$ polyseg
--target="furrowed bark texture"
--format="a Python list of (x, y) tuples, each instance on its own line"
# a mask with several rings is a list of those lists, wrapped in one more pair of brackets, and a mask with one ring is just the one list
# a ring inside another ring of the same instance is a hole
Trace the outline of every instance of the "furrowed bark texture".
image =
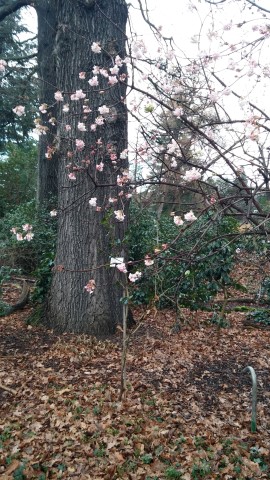
[[(95, 94), (95, 88), (89, 86), (87, 81), (92, 75), (93, 65), (102, 65), (107, 68), (114, 66), (112, 60), (117, 54), (125, 58), (125, 28), (127, 17), (126, 3), (122, 0), (99, 0), (95, 2), (83, 1), (52, 0), (52, 4), (56, 6), (56, 17), (57, 21), (54, 52), (56, 64), (56, 84), (61, 91), (71, 93), (80, 88), (87, 92), (90, 107), (92, 111), (84, 120), (87, 126), (87, 133), (76, 131), (76, 137), (65, 130), (65, 124), (69, 122), (74, 133), (78, 121), (83, 121), (79, 115), (82, 100), (71, 102), (71, 111), (63, 115), (60, 101), (57, 115), (58, 125), (58, 186), (58, 207), (59, 215), (57, 251), (51, 288), (48, 298), (44, 320), (48, 326), (60, 332), (82, 332), (97, 335), (106, 335), (113, 332), (117, 323), (122, 321), (122, 307), (120, 300), (123, 290), (119, 283), (120, 272), (108, 267), (110, 255), (120, 255), (124, 252), (120, 241), (124, 236), (125, 223), (118, 224), (110, 217), (105, 209), (111, 196), (117, 196), (117, 188), (103, 186), (96, 188), (96, 184), (114, 183), (122, 168), (127, 168), (125, 159), (115, 170), (106, 149), (107, 144), (113, 146), (118, 157), (121, 151), (127, 148), (127, 115), (126, 108), (122, 99), (125, 95), (125, 85), (118, 84), (108, 89), (107, 79), (99, 80), (104, 82), (104, 95)], [(103, 105), (114, 105), (114, 118), (97, 128), (97, 132), (90, 133), (90, 125), (99, 114), (97, 108)], [(90, 164), (86, 170), (76, 172), (77, 181), (71, 182), (68, 178), (67, 164), (71, 162), (80, 164), (90, 156)], [(104, 172), (96, 172), (93, 151), (99, 156), (99, 147), (103, 152)], [(84, 287), (91, 278), (95, 279), (96, 289), (93, 294), (86, 293)], [(91, 42), (99, 42), (104, 49), (101, 54), (96, 54), (91, 51)], [(97, 212), (89, 204), (90, 197), (97, 197), (97, 204), (103, 208), (103, 212)], [(75, 138), (83, 139), (86, 145), (82, 152), (76, 152)], [(87, 79), (79, 84), (78, 75), (80, 71), (87, 71)], [(112, 210), (122, 209), (119, 201)], [(98, 147), (97, 140), (102, 138), (102, 146)], [(68, 152), (73, 152), (73, 156), (68, 159)], [(65, 104), (70, 95), (65, 94)]]
[[(50, 107), (48, 111), (51, 118), (56, 116), (56, 103), (54, 97), (54, 92), (57, 91), (56, 78), (56, 69), (55, 67), (56, 61), (54, 49), (55, 43), (57, 21), (56, 14), (56, 3), (51, 0), (39, 0), (37, 5), (38, 27), (38, 65), (39, 85), (40, 89), (39, 98), (40, 104), (45, 103)], [(39, 206), (53, 208), (57, 200), (58, 188), (58, 156), (55, 152), (50, 159), (45, 157), (48, 145), (53, 148), (55, 141), (56, 128), (48, 122), (49, 119), (47, 115), (40, 114), (42, 124), (47, 126), (48, 130), (46, 135), (41, 135), (39, 140), (38, 167), (37, 201)]]

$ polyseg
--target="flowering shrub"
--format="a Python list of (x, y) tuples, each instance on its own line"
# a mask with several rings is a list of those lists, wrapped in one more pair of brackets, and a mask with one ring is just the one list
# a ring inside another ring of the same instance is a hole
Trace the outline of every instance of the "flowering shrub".
[(156, 303), (159, 307), (172, 306), (176, 304), (196, 310), (205, 308), (206, 306), (220, 290), (232, 284), (236, 287), (230, 275), (237, 256), (236, 252), (238, 243), (228, 242), (226, 235), (237, 231), (238, 223), (234, 218), (222, 218), (217, 222), (212, 224), (205, 236), (204, 241), (197, 245), (197, 240), (211, 218), (205, 216), (190, 225), (170, 248), (170, 243), (175, 237), (179, 226), (165, 214), (158, 223), (153, 212), (140, 211), (139, 207), (135, 205), (131, 210), (131, 224), (129, 230), (130, 252), (132, 261), (143, 263), (151, 252), (151, 263), (133, 292), (132, 299), (134, 303), (146, 303), (155, 298)]

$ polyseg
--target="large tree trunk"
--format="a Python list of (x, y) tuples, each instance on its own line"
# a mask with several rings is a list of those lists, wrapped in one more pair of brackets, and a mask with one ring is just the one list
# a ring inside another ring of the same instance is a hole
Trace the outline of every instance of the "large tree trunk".
[[(99, 95), (96, 88), (90, 87), (87, 81), (92, 75), (92, 69), (95, 64), (108, 68), (113, 66), (113, 60), (116, 55), (125, 56), (125, 28), (127, 17), (127, 8), (124, 0), (51, 0), (50, 5), (56, 5), (57, 26), (54, 51), (56, 62), (56, 85), (64, 94), (65, 102), (70, 104), (69, 114), (62, 112), (63, 103), (59, 102), (57, 118), (58, 129), (57, 134), (59, 171), (58, 206), (58, 233), (57, 250), (51, 288), (48, 297), (44, 320), (48, 326), (60, 332), (83, 332), (95, 335), (105, 335), (113, 332), (117, 323), (122, 320), (122, 306), (120, 302), (123, 290), (119, 281), (120, 273), (114, 268), (109, 268), (110, 255), (117, 256), (124, 255), (122, 242), (126, 222), (118, 223), (114, 220), (113, 210), (122, 209), (121, 196), (112, 209), (107, 210), (109, 197), (116, 197), (120, 189), (105, 184), (116, 184), (116, 177), (126, 165), (126, 160), (121, 160), (116, 170), (111, 161), (107, 146), (111, 146), (119, 158), (120, 152), (127, 148), (127, 112), (123, 100), (125, 96), (125, 85), (120, 83), (108, 88), (108, 80), (104, 78), (99, 81), (105, 91)], [(94, 132), (90, 132), (90, 126), (99, 114), (97, 108), (104, 105), (113, 106), (113, 116)], [(70, 102), (70, 94), (81, 88), (86, 92), (92, 112), (82, 117), (82, 100)], [(95, 279), (96, 289), (91, 295), (83, 288), (91, 278)], [(101, 55), (91, 52), (91, 42), (100, 42), (103, 48)], [(70, 171), (68, 164), (79, 167), (76, 172), (76, 181), (69, 180), (68, 175)], [(90, 197), (97, 197), (97, 205), (102, 207), (102, 212), (96, 212), (94, 208), (89, 206)], [(75, 138), (83, 139), (86, 145), (82, 152), (76, 151)], [(76, 125), (83, 120), (87, 127), (87, 132), (79, 132)], [(104, 172), (96, 172), (96, 165), (102, 160), (104, 164)], [(86, 80), (79, 80), (79, 71), (87, 72)], [(72, 128), (68, 133), (65, 128), (67, 122)], [(97, 140), (102, 139), (102, 146), (98, 147)], [(85, 164), (90, 158), (90, 165)]]
[(39, 0), (37, 5), (38, 27), (38, 65), (39, 85), (40, 89), (39, 98), (40, 104), (45, 103), (49, 106), (48, 115), (40, 114), (42, 123), (48, 128), (47, 135), (41, 135), (39, 141), (37, 198), (38, 206), (53, 208), (57, 202), (58, 186), (57, 180), (58, 162), (58, 157), (55, 152), (48, 159), (46, 156), (48, 146), (54, 148), (55, 142), (56, 127), (49, 123), (49, 119), (56, 116), (56, 102), (54, 98), (54, 94), (57, 89), (56, 82), (56, 70), (55, 66), (56, 62), (54, 47), (55, 47), (56, 27), (56, 2), (51, 0)]

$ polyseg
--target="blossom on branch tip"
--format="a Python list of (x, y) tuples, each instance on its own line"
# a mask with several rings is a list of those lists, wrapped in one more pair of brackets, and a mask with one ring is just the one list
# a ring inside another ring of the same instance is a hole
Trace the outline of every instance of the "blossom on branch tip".
[(184, 180), (188, 182), (200, 180), (202, 175), (201, 174), (199, 171), (194, 168), (188, 171), (187, 171), (183, 177)]
[(31, 227), (33, 226), (29, 224), (26, 224), (22, 225), (23, 232), (24, 231), (31, 231), (33, 227)]
[(116, 220), (121, 221), (119, 222), (123, 222), (125, 217), (125, 215), (123, 211), (124, 210), (118, 210), (114, 211), (114, 212)]
[(20, 117), (24, 115), (25, 115), (25, 107), (21, 105), (19, 105), (12, 109), (12, 110), (16, 115)]
[(61, 91), (58, 91), (54, 93), (54, 97), (56, 101), (63, 101), (64, 99), (62, 94)]
[(118, 83), (118, 80), (116, 76), (109, 76), (108, 79), (108, 84), (110, 85), (114, 85)]
[(97, 199), (96, 197), (92, 197), (89, 201), (89, 205), (93, 207), (96, 207), (97, 205)]
[(80, 90), (75, 90), (77, 91), (73, 94), (71, 94), (70, 99), (74, 101), (81, 100), (79, 99), (83, 99), (87, 96), (86, 95), (82, 90), (83, 89), (78, 89)]
[(79, 72), (79, 79), (83, 79), (84, 80), (86, 76), (86, 72), (82, 71), (83, 72)]
[(98, 110), (100, 114), (101, 115), (105, 115), (109, 113), (110, 111), (109, 107), (105, 106), (107, 105), (102, 105), (102, 106), (98, 108)]
[(91, 48), (92, 52), (97, 54), (101, 53), (101, 47), (99, 43), (95, 42), (93, 42), (91, 46)]
[(116, 264), (116, 268), (121, 272), (123, 273), (127, 273), (127, 271), (125, 263), (118, 263), (120, 264)]
[(76, 147), (78, 151), (82, 151), (83, 150), (85, 146), (85, 142), (84, 141), (80, 139), (76, 139), (75, 141)]
[(145, 266), (152, 266), (154, 264), (154, 260), (150, 258), (147, 254), (147, 256), (145, 256), (144, 262)]
[(31, 241), (33, 239), (34, 233), (30, 232), (27, 232), (27, 233), (24, 238), (25, 239), (28, 241)]
[(142, 274), (141, 272), (137, 271), (134, 274), (130, 273), (128, 277), (131, 282), (133, 283), (137, 281), (141, 278)]
[(48, 105), (45, 103), (41, 104), (39, 107), (39, 111), (44, 114), (47, 113)]
[(73, 181), (76, 180), (76, 177), (74, 173), (72, 172), (68, 174), (68, 178)]
[(85, 124), (83, 122), (79, 122), (77, 127), (79, 131), (83, 131), (83, 132), (87, 131)]
[(192, 222), (196, 220), (197, 218), (194, 214), (192, 210), (189, 211), (189, 212), (184, 215), (185, 220), (189, 222)]
[(181, 107), (177, 107), (173, 112), (173, 114), (177, 117), (175, 118), (180, 118), (181, 116), (182, 114), (183, 116), (183, 109)]
[(89, 85), (93, 87), (94, 86), (98, 86), (99, 84), (97, 76), (94, 76), (88, 81)]
[(183, 221), (180, 216), (174, 216), (174, 221), (175, 225), (180, 226), (182, 226), (184, 222)]
[(1, 59), (0, 60), (0, 72), (4, 73), (6, 69), (7, 63), (5, 60)]
[(94, 291), (96, 287), (95, 281), (96, 280), (93, 279), (89, 280), (87, 284), (84, 288), (88, 293), (92, 294)]
[(50, 211), (50, 216), (52, 217), (56, 217), (57, 215), (57, 210), (53, 209), (55, 210)]
[(104, 168), (104, 164), (105, 163), (101, 162), (100, 163), (96, 165), (96, 170), (102, 172)]

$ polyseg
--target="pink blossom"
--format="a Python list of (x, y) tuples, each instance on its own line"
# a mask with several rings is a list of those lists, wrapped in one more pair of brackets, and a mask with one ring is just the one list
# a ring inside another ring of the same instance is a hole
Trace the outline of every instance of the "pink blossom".
[(95, 65), (92, 70), (93, 74), (95, 75), (99, 74), (100, 70), (100, 67)]
[(27, 232), (27, 233), (24, 238), (25, 239), (28, 241), (31, 241), (33, 238), (34, 234), (31, 232)]
[(39, 111), (44, 114), (47, 113), (48, 105), (45, 103), (41, 104), (39, 107)]
[(110, 85), (114, 85), (118, 83), (118, 79), (114, 76), (109, 76), (108, 79), (108, 84)]
[(66, 103), (63, 107), (63, 111), (64, 113), (68, 113), (70, 108), (69, 107), (68, 103), (67, 105)]
[(189, 211), (189, 212), (184, 215), (185, 220), (189, 222), (192, 222), (196, 220), (197, 218), (194, 214), (192, 210)]
[(92, 53), (93, 52), (97, 54), (101, 53), (101, 47), (99, 43), (95, 42), (93, 42), (91, 46)]
[(12, 110), (16, 115), (20, 117), (24, 115), (25, 115), (25, 107), (21, 105), (19, 105), (12, 109)]
[(74, 101), (78, 100), (83, 99), (87, 96), (86, 95), (82, 90), (83, 89), (78, 89), (80, 90), (76, 90), (76, 92), (70, 96), (71, 100), (76, 100)]
[(84, 114), (91, 113), (91, 111), (92, 111), (88, 105), (83, 105), (83, 112)]
[(76, 147), (78, 151), (82, 151), (83, 150), (85, 146), (85, 142), (84, 141), (80, 139), (76, 139), (75, 141)]
[(181, 107), (177, 107), (173, 112), (174, 115), (178, 118), (182, 117), (180, 116), (183, 115), (183, 109)]
[(115, 198), (110, 197), (108, 200), (110, 204), (111, 203), (112, 204), (117, 202), (118, 200), (119, 199)]
[(144, 260), (145, 267), (146, 266), (152, 266), (154, 264), (154, 260), (150, 257), (147, 255)]
[(50, 211), (50, 216), (52, 217), (56, 217), (57, 215), (57, 210), (53, 209), (55, 210)]
[(141, 272), (137, 271), (134, 274), (130, 273), (128, 277), (130, 281), (134, 283), (135, 282), (141, 278), (142, 274)]
[(64, 99), (62, 94), (61, 91), (58, 91), (54, 93), (54, 97), (56, 101), (63, 101)]
[(79, 72), (79, 79), (83, 79), (83, 81), (86, 77), (86, 72), (85, 72), (81, 71), (83, 72)]
[(119, 67), (116, 65), (113, 66), (115, 67), (111, 67), (110, 70), (111, 74), (113, 75), (117, 75), (119, 72)]
[(96, 131), (97, 125), (95, 124), (91, 124), (90, 129), (92, 131)]
[(33, 226), (29, 224), (26, 224), (22, 225), (23, 232), (24, 231), (31, 231), (33, 227), (31, 227)]
[(124, 210), (118, 210), (114, 211), (114, 212), (116, 220), (121, 221), (119, 222), (123, 222), (125, 217), (125, 215), (123, 211)]
[(104, 106), (99, 107), (98, 110), (100, 114), (101, 115), (105, 115), (109, 113), (110, 111), (109, 107), (105, 106), (107, 105), (102, 105)]
[(99, 73), (106, 78), (108, 78), (109, 75), (106, 69), (105, 68), (101, 68)]
[(197, 170), (194, 168), (188, 171), (187, 171), (183, 177), (183, 179), (187, 182), (195, 181), (200, 180), (201, 176), (201, 173)]
[(24, 239), (21, 233), (17, 233), (16, 236), (17, 241), (23, 241)]
[(10, 231), (12, 233), (16, 235), (17, 231), (17, 227), (12, 227)]
[(97, 76), (93, 76), (88, 82), (90, 86), (95, 87), (93, 86), (98, 86), (99, 84)]
[(128, 157), (128, 150), (126, 149), (124, 150), (120, 153), (120, 159), (124, 160), (125, 159)]
[(101, 163), (96, 165), (96, 170), (102, 172), (104, 168), (104, 163), (103, 162), (99, 162)]
[(116, 268), (121, 272), (123, 273), (127, 273), (127, 271), (125, 263), (118, 263), (120, 264), (116, 264)]
[(94, 291), (96, 287), (95, 281), (96, 280), (93, 279), (89, 280), (87, 284), (84, 288), (88, 293), (92, 294)]
[(4, 73), (7, 65), (7, 62), (5, 61), (6, 60), (0, 59), (0, 72)]
[(83, 131), (83, 132), (87, 130), (85, 124), (81, 122), (79, 122), (78, 125), (78, 129), (79, 131)]
[(97, 205), (97, 199), (96, 197), (92, 197), (89, 201), (89, 205), (93, 207), (96, 207)]
[(174, 221), (175, 225), (180, 226), (182, 226), (184, 222), (183, 221), (180, 216), (174, 216)]
[(101, 211), (101, 207), (99, 206), (97, 206), (96, 209), (97, 212), (100, 212)]
[(122, 66), (123, 62), (123, 61), (119, 55), (118, 54), (115, 58), (115, 64), (120, 67)]
[(67, 124), (65, 126), (65, 130), (67, 131), (71, 131), (71, 125)]
[(104, 124), (104, 118), (101, 116), (100, 116), (96, 118), (95, 121), (96, 125), (99, 125), (100, 126)]
[(74, 173), (72, 172), (68, 174), (68, 178), (73, 181), (76, 180), (76, 177)]
[(178, 165), (176, 160), (174, 156), (171, 160), (170, 168), (171, 167), (172, 168), (176, 168), (177, 166)]

